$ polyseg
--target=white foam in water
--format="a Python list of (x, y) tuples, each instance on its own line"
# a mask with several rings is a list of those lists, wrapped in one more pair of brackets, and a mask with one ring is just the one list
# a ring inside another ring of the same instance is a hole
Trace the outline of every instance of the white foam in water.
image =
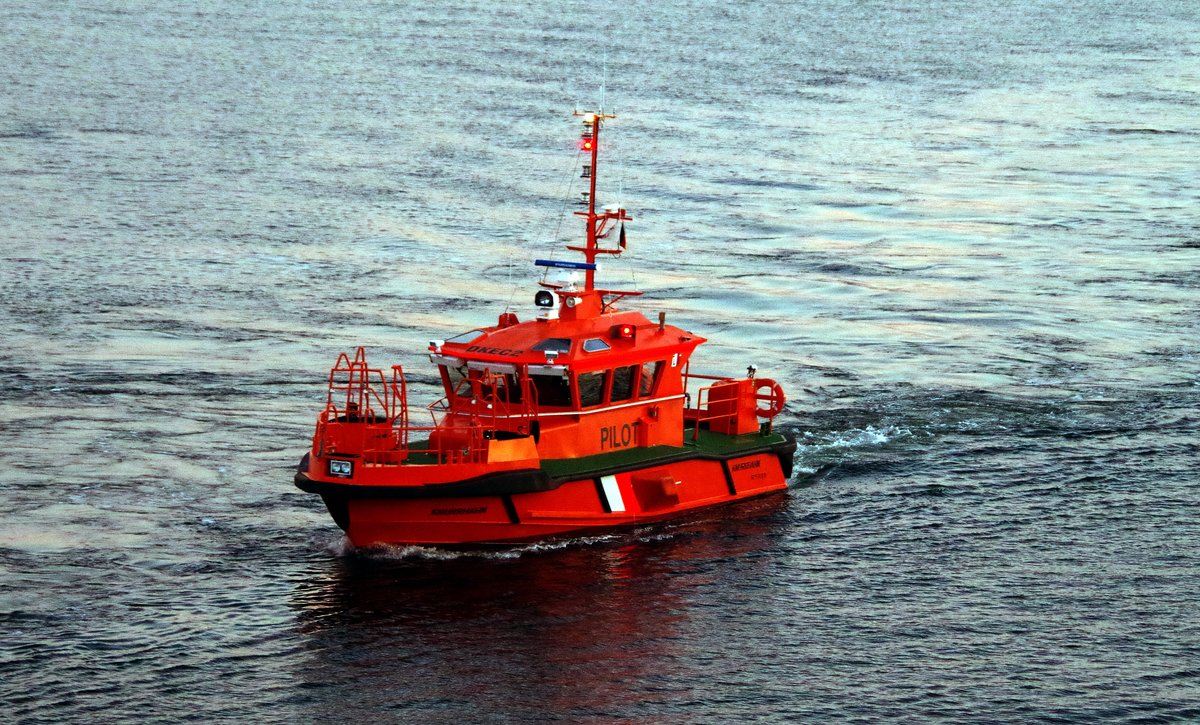
[(447, 549), (434, 546), (403, 544), (392, 545), (384, 544), (361, 548), (355, 547), (344, 535), (324, 548), (336, 557), (362, 556), (369, 559), (388, 560), (414, 560), (419, 559), (435, 561), (462, 559), (515, 559), (525, 555), (557, 551), (578, 546), (591, 546), (619, 540), (619, 534), (590, 535), (492, 548)]
[(502, 554), (504, 552), (466, 551), (455, 551), (415, 545), (380, 545), (357, 550), (357, 552), (368, 558), (374, 559), (395, 560), (421, 559), (428, 560), (448, 560), (464, 558), (513, 558), (506, 556), (493, 556), (494, 552)]
[(338, 558), (342, 558), (353, 555), (356, 549), (345, 536), (340, 536), (339, 538), (325, 543), (322, 548), (331, 555)]
[[(838, 432), (829, 432), (821, 435), (829, 439), (813, 444), (802, 444), (801, 447), (809, 451), (816, 451), (839, 448), (861, 448), (881, 445), (912, 436), (912, 431), (908, 427), (888, 426), (880, 428), (871, 425), (861, 429), (854, 429)], [(814, 434), (806, 433), (806, 437)]]

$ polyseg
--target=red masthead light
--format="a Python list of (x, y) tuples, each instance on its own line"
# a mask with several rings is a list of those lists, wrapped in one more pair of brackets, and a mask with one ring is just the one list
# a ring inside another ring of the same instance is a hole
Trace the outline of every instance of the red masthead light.
[(636, 327), (631, 324), (621, 324), (612, 326), (610, 333), (612, 339), (616, 339), (633, 340), (636, 333)]
[(579, 148), (584, 151), (592, 151), (594, 143), (594, 139), (590, 138), (584, 138), (579, 140)]

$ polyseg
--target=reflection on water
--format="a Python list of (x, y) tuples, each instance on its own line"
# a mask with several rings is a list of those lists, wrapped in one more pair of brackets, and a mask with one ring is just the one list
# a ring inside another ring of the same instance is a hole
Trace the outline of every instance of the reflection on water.
[[(761, 579), (770, 560), (760, 554), (779, 533), (789, 498), (774, 495), (685, 523), (615, 535), (588, 543), (542, 544), (515, 550), (453, 553), (411, 548), (360, 553), (318, 565), (297, 586), (292, 602), (310, 655), (298, 675), (307, 687), (337, 691), (350, 680), (356, 683), (353, 696), (329, 697), (331, 718), (396, 709), (428, 722), (460, 720), (498, 712), (515, 719), (585, 721), (618, 712), (655, 716), (671, 714), (671, 704), (692, 691), (697, 670), (707, 670), (720, 655), (695, 650), (690, 637), (747, 604), (739, 583)], [(765, 589), (754, 596), (754, 608), (769, 612), (776, 604)]]

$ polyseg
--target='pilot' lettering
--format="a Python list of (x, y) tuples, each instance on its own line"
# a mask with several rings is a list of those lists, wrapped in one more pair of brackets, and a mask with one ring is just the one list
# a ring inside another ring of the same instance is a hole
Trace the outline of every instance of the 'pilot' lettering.
[(614, 425), (601, 428), (600, 433), (600, 450), (622, 448), (630, 446), (634, 440), (634, 424), (630, 423), (626, 423), (620, 426)]

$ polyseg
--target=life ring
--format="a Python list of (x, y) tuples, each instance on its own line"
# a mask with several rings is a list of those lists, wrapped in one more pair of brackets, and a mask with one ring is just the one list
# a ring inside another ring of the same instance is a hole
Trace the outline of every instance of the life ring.
[(760, 378), (757, 382), (755, 397), (759, 404), (756, 411), (757, 415), (762, 418), (773, 418), (783, 411), (786, 397), (781, 386), (773, 380)]

